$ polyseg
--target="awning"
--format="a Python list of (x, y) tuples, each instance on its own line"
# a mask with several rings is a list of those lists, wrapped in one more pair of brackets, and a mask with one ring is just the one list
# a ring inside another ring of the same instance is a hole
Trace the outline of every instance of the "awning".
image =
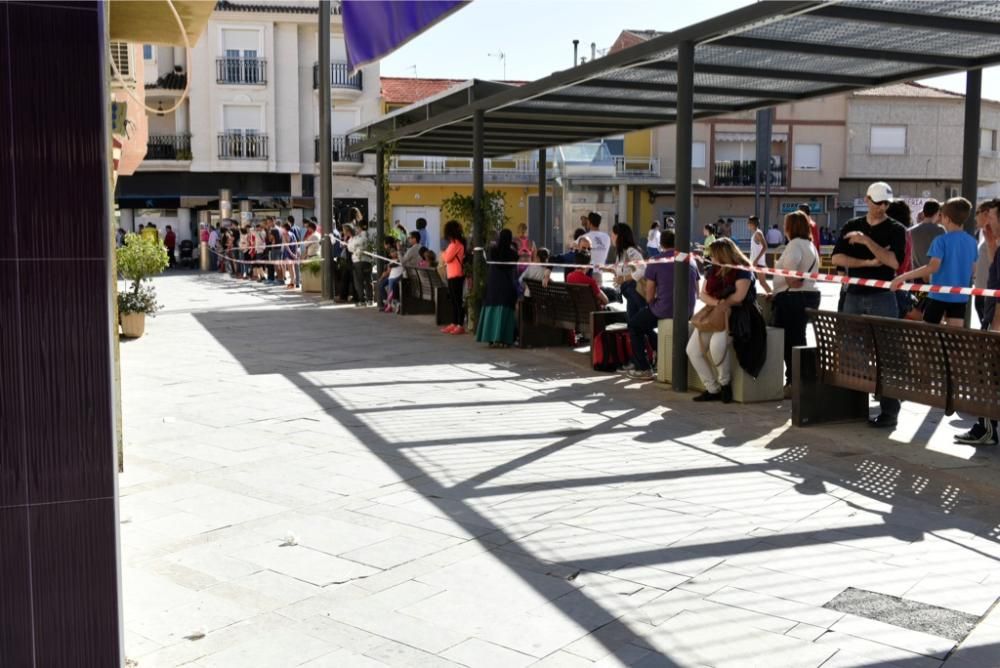
[[(765, 0), (517, 87), (473, 80), (432, 100), (419, 102), (351, 131), (367, 138), (352, 144), (351, 151), (374, 151), (379, 143), (393, 144), (395, 154), (471, 156), (474, 114), (484, 113), (485, 140), (484, 157), (493, 157), (673, 124), (676, 114), (678, 45), (687, 41), (694, 44), (694, 118), (704, 118), (881, 86), (891, 83), (980, 68), (1000, 62), (1000, 2), (853, 0), (838, 2), (788, 2)], [(948, 44), (948, 49), (928, 49), (927, 44)]]
[[(184, 41), (175, 16), (165, 0), (112, 0), (110, 11), (110, 40), (138, 43), (184, 46)], [(173, 4), (184, 26), (190, 45), (194, 46), (206, 28), (210, 16), (215, 7), (215, 1), (199, 0), (174, 0)]]

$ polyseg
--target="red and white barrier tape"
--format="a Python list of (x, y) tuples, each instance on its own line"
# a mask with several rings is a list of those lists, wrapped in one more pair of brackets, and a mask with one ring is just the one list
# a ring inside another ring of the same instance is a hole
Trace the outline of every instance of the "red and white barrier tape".
[[(890, 289), (892, 281), (872, 279), (856, 278), (840, 275), (815, 272), (811, 273), (763, 267), (750, 267), (739, 265), (713, 264), (716, 266), (792, 278), (884, 289)], [(991, 297), (1000, 297), (1000, 290), (992, 289), (909, 283), (903, 283), (898, 287), (900, 291), (918, 292), (934, 294), (950, 294)], [(670, 263), (687, 260), (691, 258), (699, 259), (696, 254), (678, 253), (670, 258), (658, 258), (626, 263), (630, 266)], [(556, 264), (533, 262), (503, 262), (486, 260), (488, 264), (505, 265), (559, 267), (575, 268), (587, 265), (571, 264)]]

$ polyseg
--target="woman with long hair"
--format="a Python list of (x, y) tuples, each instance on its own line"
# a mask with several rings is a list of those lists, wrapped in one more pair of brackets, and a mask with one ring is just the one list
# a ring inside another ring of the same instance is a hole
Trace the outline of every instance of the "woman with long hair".
[(444, 237), (449, 243), (439, 258), (446, 264), (446, 273), (449, 296), (452, 308), (452, 323), (441, 329), (441, 333), (460, 335), (465, 333), (464, 324), (464, 284), (465, 280), (464, 263), (466, 252), (466, 243), (461, 224), (454, 220), (446, 222), (444, 229)]
[(629, 319), (646, 304), (645, 298), (637, 290), (637, 282), (644, 277), (645, 270), (643, 254), (636, 244), (631, 227), (625, 224), (619, 223), (612, 226), (611, 239), (616, 251), (616, 261), (613, 267), (615, 275), (614, 281), (626, 303), (626, 309)]
[[(784, 329), (785, 397), (791, 398), (792, 348), (806, 344), (807, 308), (818, 308), (820, 303), (820, 293), (815, 287), (815, 281), (775, 276), (772, 295), (773, 303), (774, 325)], [(819, 258), (814, 246), (808, 216), (799, 210), (786, 215), (784, 219), (784, 234), (789, 240), (775, 265), (776, 269), (813, 273), (819, 267)]]
[(517, 292), (516, 267), (512, 263), (518, 261), (519, 251), (515, 246), (512, 232), (505, 228), (499, 232), (497, 240), (488, 252), (488, 259), (491, 263), (488, 268), (484, 301), (476, 329), (476, 341), (489, 343), (490, 347), (509, 347), (514, 341), (516, 316)]
[(706, 251), (706, 256), (710, 250), (713, 264), (707, 269), (703, 288), (698, 298), (710, 308), (730, 308), (730, 313), (720, 331), (701, 331), (696, 328), (689, 341), (685, 351), (706, 390), (693, 399), (700, 402), (721, 400), (724, 404), (732, 401), (731, 377), (732, 371), (732, 361), (729, 352), (731, 337), (731, 325), (737, 309), (748, 308), (747, 301), (755, 298), (752, 288), (753, 280), (750, 261), (731, 239), (723, 237), (714, 241)]

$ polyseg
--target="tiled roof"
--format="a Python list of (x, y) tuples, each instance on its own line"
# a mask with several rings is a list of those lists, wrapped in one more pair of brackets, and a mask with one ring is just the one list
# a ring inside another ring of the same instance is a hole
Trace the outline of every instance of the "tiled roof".
[(463, 82), (463, 80), (453, 79), (428, 79), (401, 77), (383, 77), (381, 79), (381, 92), (384, 102), (388, 104), (400, 104), (407, 105), (435, 95)]
[(183, 90), (186, 86), (187, 78), (184, 73), (171, 72), (158, 78), (155, 84), (147, 85), (145, 88), (156, 89)]
[(652, 30), (635, 30), (627, 29), (622, 31), (610, 48), (608, 53), (614, 53), (661, 35), (666, 33)]
[[(408, 105), (441, 93), (457, 85), (464, 83), (467, 80), (459, 79), (415, 78), (407, 77), (390, 77), (382, 76), (381, 81), (381, 93), (383, 100), (386, 104), (399, 105)], [(524, 85), (524, 81), (503, 81), (503, 83), (514, 85)]]
[[(308, 14), (318, 14), (318, 4), (299, 4), (275, 2), (267, 3), (251, 3), (233, 2), (229, 0), (218, 0), (215, 7), (217, 11), (252, 12), (275, 13)], [(340, 14), (340, 2), (334, 2), (331, 8), (333, 14)]]
[(853, 95), (863, 97), (896, 97), (950, 99), (963, 99), (965, 95), (913, 82), (901, 82), (880, 87), (856, 91)]

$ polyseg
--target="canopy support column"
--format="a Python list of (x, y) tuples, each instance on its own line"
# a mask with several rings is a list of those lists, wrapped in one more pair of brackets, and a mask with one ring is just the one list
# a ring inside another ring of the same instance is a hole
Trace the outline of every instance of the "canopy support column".
[(547, 167), (546, 162), (546, 149), (543, 148), (538, 150), (538, 180), (537, 184), (538, 188), (538, 218), (540, 229), (540, 234), (541, 246), (550, 247), (551, 229), (547, 221), (546, 212), (547, 197), (546, 196)]
[[(320, 196), (320, 223), (323, 235), (331, 235), (334, 231), (332, 204), (332, 183), (331, 124), (332, 110), (330, 52), (331, 11), (330, 0), (320, 0), (319, 5), (318, 45), (319, 71), (319, 114), (320, 126), (319, 130)], [(322, 296), (324, 300), (332, 300), (334, 296), (334, 276), (332, 252), (332, 244), (324, 242), (322, 246)]]
[[(385, 211), (385, 153), (384, 144), (380, 143), (376, 150), (376, 209), (375, 222), (377, 226), (376, 243), (376, 252), (380, 254), (384, 253), (386, 228)], [(386, 262), (382, 260), (377, 260), (377, 275), (381, 276), (386, 267)], [(380, 290), (376, 300), (380, 309), (386, 307)]]
[[(472, 248), (485, 248), (484, 173), (484, 149), (485, 119), (483, 110), (476, 110), (473, 117), (473, 158), (472, 162), (473, 178), (473, 219)], [(474, 252), (473, 261), (473, 285), (470, 294), (471, 298), (467, 302), (470, 324), (478, 319), (479, 302), (485, 282), (485, 260), (483, 252)]]
[(962, 196), (971, 202), (973, 206), (973, 213), (965, 223), (965, 229), (971, 234), (975, 235), (975, 219), (974, 212), (977, 201), (979, 156), (982, 73), (981, 69), (967, 70), (963, 139), (962, 182)]
[[(690, 41), (683, 41), (678, 46), (677, 60), (675, 192), (676, 229), (675, 246), (678, 253), (690, 254), (693, 205), (692, 172), (694, 44)], [(686, 348), (689, 328), (687, 316), (687, 308), (690, 276), (686, 262), (675, 262), (674, 270), (673, 301), (674, 306), (672, 335), (673, 341), (671, 379), (673, 391), (687, 392), (687, 367)]]
[(631, 217), (633, 234), (637, 243), (641, 246), (643, 245), (640, 238), (641, 232), (640, 212), (641, 210), (641, 188), (635, 185), (632, 191), (632, 213)]

